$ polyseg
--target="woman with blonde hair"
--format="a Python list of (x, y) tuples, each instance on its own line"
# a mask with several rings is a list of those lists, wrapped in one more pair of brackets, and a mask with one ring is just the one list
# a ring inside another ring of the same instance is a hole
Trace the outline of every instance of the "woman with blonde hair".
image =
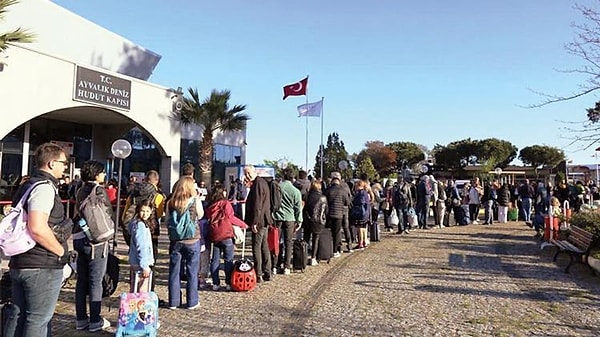
[(182, 305), (180, 296), (181, 278), (180, 274), (182, 260), (186, 263), (187, 286), (186, 284), (187, 309), (193, 309), (199, 308), (198, 279), (200, 252), (200, 235), (199, 221), (204, 214), (202, 203), (199, 199), (195, 186), (194, 178), (187, 176), (183, 176), (174, 184), (172, 196), (167, 204), (167, 223), (170, 242), (169, 275), (168, 285), (169, 309), (175, 309)]

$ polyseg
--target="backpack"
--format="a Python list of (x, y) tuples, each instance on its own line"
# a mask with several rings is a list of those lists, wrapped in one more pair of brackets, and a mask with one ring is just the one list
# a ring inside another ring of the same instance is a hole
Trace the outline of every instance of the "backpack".
[(209, 207), (211, 211), (211, 215), (209, 219), (210, 238), (212, 242), (219, 242), (235, 236), (232, 226), (228, 226), (232, 228), (224, 228), (227, 226), (226, 221), (231, 221), (226, 218), (225, 213), (224, 207), (218, 207), (219, 204), (215, 203)]
[(85, 221), (80, 221), (79, 224), (89, 241), (93, 243), (99, 243), (107, 241), (113, 236), (115, 227), (111, 216), (106, 211), (106, 206), (103, 198), (97, 195), (97, 189), (99, 185), (95, 185), (88, 196), (84, 198), (79, 207), (79, 213)]
[(405, 185), (400, 186), (396, 187), (394, 194), (394, 202), (395, 206), (404, 206), (408, 204), (409, 198), (408, 194), (405, 189)]
[(30, 250), (36, 245), (36, 241), (32, 237), (27, 226), (28, 215), (26, 210), (25, 205), (32, 190), (37, 186), (48, 182), (47, 180), (43, 180), (31, 184), (15, 206), (11, 210), (2, 220), (0, 223), (0, 248), (4, 253), (5, 256), (12, 256), (24, 253)]
[(192, 216), (190, 208), (195, 205), (196, 199), (192, 200), (188, 205), (181, 214), (176, 210), (171, 210), (168, 219), (168, 233), (170, 241), (179, 241), (193, 238), (196, 234), (196, 221), (195, 216)]
[(116, 291), (118, 285), (120, 269), (119, 264), (119, 260), (113, 253), (108, 253), (107, 264), (106, 271), (102, 279), (102, 298), (109, 297)]
[(282, 204), (282, 193), (280, 184), (275, 180), (277, 179), (273, 179), (269, 181), (268, 181), (270, 193), (271, 209), (270, 209), (272, 213), (273, 213), (277, 212), (280, 208)]
[[(128, 224), (135, 216), (135, 210), (138, 203), (148, 200), (154, 201), (158, 192), (156, 188), (151, 184), (147, 182), (143, 182), (135, 185), (130, 195), (131, 199), (131, 202), (128, 208), (124, 210), (121, 219), (120, 226), (123, 233), (124, 239), (127, 245), (130, 246), (130, 234), (128, 228)], [(151, 215), (149, 219), (149, 223), (157, 224), (158, 220), (156, 214), (156, 210), (154, 206), (154, 210)]]

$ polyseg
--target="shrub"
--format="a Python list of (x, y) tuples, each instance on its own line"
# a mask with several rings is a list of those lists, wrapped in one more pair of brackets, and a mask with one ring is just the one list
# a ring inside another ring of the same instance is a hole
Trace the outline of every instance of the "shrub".
[(571, 225), (579, 227), (584, 229), (590, 232), (594, 235), (594, 246), (599, 248), (600, 230), (600, 213), (592, 210), (581, 210), (583, 211), (573, 213), (573, 214), (569, 222)]

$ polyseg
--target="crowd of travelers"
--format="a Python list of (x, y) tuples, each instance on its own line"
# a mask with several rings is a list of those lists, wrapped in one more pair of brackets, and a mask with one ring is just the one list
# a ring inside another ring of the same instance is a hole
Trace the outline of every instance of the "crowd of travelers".
[[(339, 172), (332, 172), (327, 179), (312, 179), (302, 170), (295, 177), (291, 169), (284, 169), (281, 179), (261, 177), (252, 165), (244, 166), (243, 177), (226, 186), (217, 181), (210, 187), (194, 180), (194, 165), (184, 164), (182, 176), (166, 194), (161, 188), (158, 172), (150, 170), (142, 183), (132, 179), (127, 187), (125, 207), (119, 219), (113, 219), (118, 186), (114, 180), (106, 181), (105, 164), (93, 160), (83, 163), (80, 178), (60, 181), (69, 162), (65, 151), (56, 144), (45, 143), (35, 150), (36, 171), (23, 182), (16, 195), (16, 201), (36, 182), (48, 182), (34, 186), (27, 200), (29, 230), (37, 244), (33, 249), (11, 257), (9, 265), (12, 288), (13, 309), (7, 312), (3, 336), (47, 336), (63, 279), (63, 267), (69, 259), (67, 240), (72, 239), (76, 253), (75, 330), (103, 331), (112, 324), (100, 315), (103, 294), (102, 280), (107, 270), (110, 240), (95, 242), (85, 230), (86, 219), (79, 213), (90, 194), (101, 200), (102, 215), (117, 222), (129, 247), (130, 290), (153, 291), (160, 234), (169, 235), (168, 298), (161, 300), (161, 306), (174, 310), (179, 308), (196, 309), (201, 305), (199, 290), (230, 291), (236, 244), (245, 239), (245, 230), (250, 231), (251, 248), (257, 283), (272, 281), (277, 274), (289, 275), (294, 268), (292, 248), (295, 240), (304, 240), (308, 246), (308, 266), (318, 266), (322, 255), (319, 251), (323, 240), (331, 240), (332, 258), (367, 248), (376, 233), (381, 217), (384, 230), (407, 236), (412, 230), (481, 223), (506, 222), (515, 206), (519, 208), (519, 217), (538, 231), (544, 226), (536, 219), (567, 201), (575, 211), (591, 199), (600, 197), (597, 187), (592, 184), (585, 186), (579, 181), (571, 187), (563, 181), (554, 188), (549, 182), (525, 182), (515, 186), (493, 180), (482, 183), (476, 177), (459, 189), (453, 180), (424, 174), (417, 178), (411, 176), (370, 182), (365, 174), (358, 179), (344, 181)], [(269, 243), (269, 229), (275, 226), (281, 234), (278, 250)], [(70, 217), (61, 202), (63, 198), (76, 200)], [(278, 201), (274, 197), (273, 184), (277, 185)], [(185, 281), (185, 302), (180, 288)], [(181, 229), (180, 223), (193, 225)], [(481, 207), (484, 211), (483, 219), (479, 216)]]

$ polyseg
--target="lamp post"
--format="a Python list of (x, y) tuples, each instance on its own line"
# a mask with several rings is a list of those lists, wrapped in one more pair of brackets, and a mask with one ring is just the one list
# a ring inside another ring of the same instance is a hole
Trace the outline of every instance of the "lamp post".
[(114, 157), (119, 159), (118, 181), (117, 198), (116, 211), (115, 228), (113, 236), (113, 254), (116, 249), (117, 245), (116, 239), (117, 224), (120, 220), (120, 210), (121, 192), (122, 174), (122, 170), (123, 160), (127, 158), (131, 154), (132, 150), (132, 146), (127, 140), (123, 139), (119, 139), (114, 141), (111, 147), (111, 151)]

